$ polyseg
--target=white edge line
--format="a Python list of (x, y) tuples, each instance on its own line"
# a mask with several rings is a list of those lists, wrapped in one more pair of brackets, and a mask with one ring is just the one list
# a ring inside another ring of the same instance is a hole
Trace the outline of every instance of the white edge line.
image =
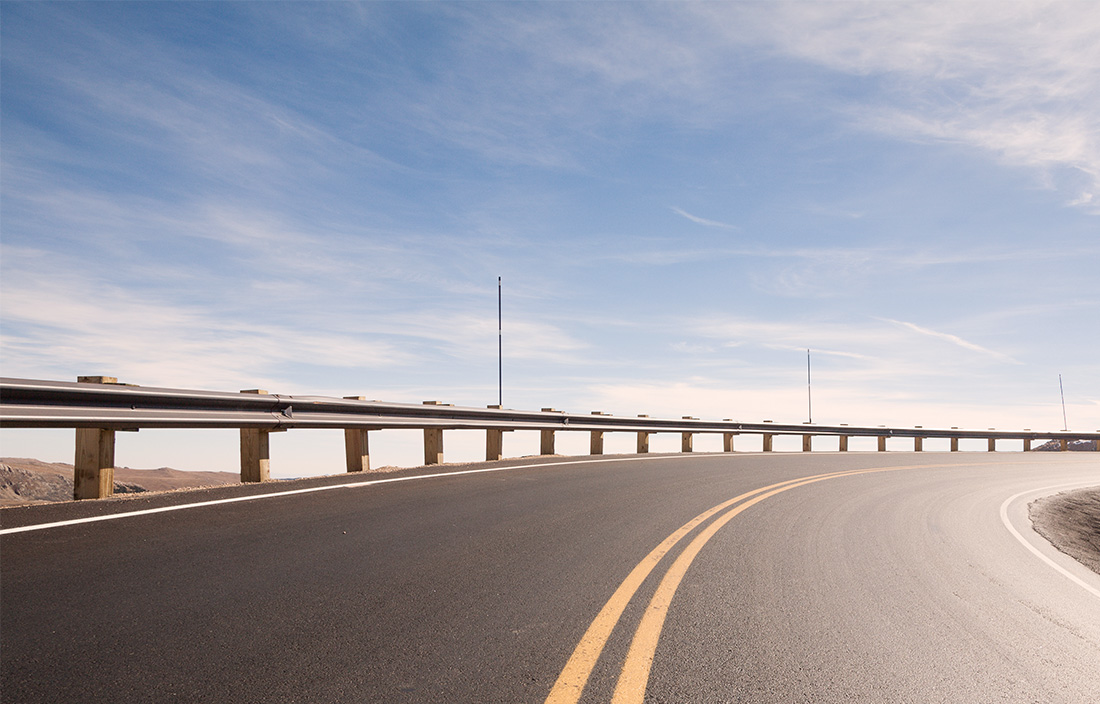
[[(593, 460), (589, 459), (483, 468), (353, 482), (291, 490), (273, 492), (248, 496), (236, 497), (132, 511), (3, 529), (0, 529), (0, 536), (80, 524), (120, 519), (124, 518), (224, 504), (257, 500), (346, 488), (359, 488), (383, 484), (513, 470), (581, 464), (668, 459), (667, 456), (654, 455), (646, 457), (624, 457)], [(688, 457), (728, 457), (728, 453), (694, 453)]]
[(1060, 565), (1044, 554), (1022, 535), (1011, 523), (1008, 517), (1008, 506), (1020, 497), (1030, 493), (1039, 493), (1059, 489), (1085, 488), (1095, 484), (1072, 484), (1051, 486), (1040, 489), (1033, 489), (1018, 493), (1005, 500), (1000, 507), (1000, 515), (1002, 522), (1018, 541), (1041, 560), (1098, 598), (1100, 598), (1100, 590), (1084, 581)]

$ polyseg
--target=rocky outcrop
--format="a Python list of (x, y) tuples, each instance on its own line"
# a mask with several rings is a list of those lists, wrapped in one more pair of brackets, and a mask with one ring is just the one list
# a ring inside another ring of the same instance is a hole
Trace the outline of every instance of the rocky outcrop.
[[(37, 472), (17, 467), (4, 463), (0, 463), (0, 505), (9, 505), (63, 501), (73, 500), (73, 482), (71, 478), (49, 473)], [(137, 484), (115, 481), (114, 492), (120, 494), (146, 492), (145, 488)]]

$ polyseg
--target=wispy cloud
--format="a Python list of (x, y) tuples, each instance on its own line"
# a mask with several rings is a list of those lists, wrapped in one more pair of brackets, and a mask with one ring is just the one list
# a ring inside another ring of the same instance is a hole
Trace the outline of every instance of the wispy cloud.
[(719, 221), (708, 219), (694, 215), (674, 206), (670, 206), (670, 209), (677, 214), (695, 223), (709, 227), (731, 230), (739, 229), (737, 226)]
[(725, 20), (719, 23), (735, 41), (742, 41), (747, 26), (754, 27), (757, 36), (786, 53), (858, 77), (886, 77), (881, 89), (849, 107), (855, 122), (867, 128), (909, 139), (931, 139), (966, 144), (992, 152), (1010, 164), (1040, 169), (1051, 185), (1067, 190), (1069, 204), (1092, 209), (1100, 189), (1100, 133), (1095, 116), (1100, 107), (1100, 16), (1090, 4), (1020, 1), (991, 12), (986, 4), (958, 2), (774, 4), (745, 13), (726, 13), (712, 7), (701, 10)]
[(1013, 364), (1021, 364), (1021, 363), (1007, 355), (986, 348), (966, 340), (958, 336), (925, 328), (909, 322), (886, 319), (882, 320), (933, 338), (947, 341), (964, 349), (990, 356), (1001, 361)]

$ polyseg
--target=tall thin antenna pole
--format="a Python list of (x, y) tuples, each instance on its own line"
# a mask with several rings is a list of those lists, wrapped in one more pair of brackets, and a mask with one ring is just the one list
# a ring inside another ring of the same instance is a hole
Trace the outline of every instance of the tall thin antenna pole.
[(1060, 390), (1064, 424), (1064, 430), (1068, 432), (1068, 423), (1066, 415), (1065, 403), (1064, 396), (1064, 391), (1063, 387), (1061, 374), (1059, 374), (1059, 384)]
[(812, 424), (812, 394), (810, 368), (810, 350), (807, 348), (807, 380), (808, 402), (808, 422)]
[(503, 408), (502, 393), (502, 280), (498, 275), (498, 404)]

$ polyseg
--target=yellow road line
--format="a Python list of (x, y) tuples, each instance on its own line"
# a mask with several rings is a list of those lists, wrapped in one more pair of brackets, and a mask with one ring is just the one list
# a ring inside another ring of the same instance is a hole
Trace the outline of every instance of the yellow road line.
[(821, 475), (790, 483), (757, 496), (735, 507), (714, 521), (688, 545), (665, 574), (644, 613), (628, 652), (612, 700), (612, 704), (639, 704), (643, 701), (656, 648), (672, 598), (691, 564), (703, 547), (721, 528), (747, 508), (784, 491), (809, 484), (843, 476), (909, 469), (920, 469), (965, 466), (957, 464), (923, 465), (873, 468)]
[(544, 704), (576, 704), (611, 633), (626, 607), (642, 583), (668, 551), (697, 526), (718, 512), (738, 502), (770, 490), (789, 485), (800, 485), (821, 479), (879, 470), (849, 470), (790, 480), (762, 487), (740, 495), (715, 506), (700, 514), (674, 532), (640, 562), (620, 585), (592, 622), (575, 649), (547, 698)]

